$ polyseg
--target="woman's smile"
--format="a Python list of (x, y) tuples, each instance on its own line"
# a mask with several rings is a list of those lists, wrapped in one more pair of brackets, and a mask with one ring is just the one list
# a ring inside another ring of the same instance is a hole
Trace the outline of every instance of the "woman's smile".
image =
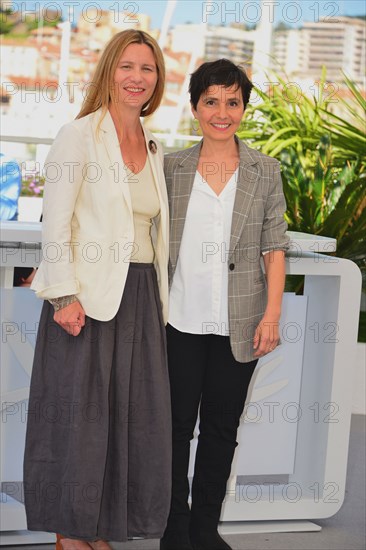
[(128, 92), (132, 94), (140, 94), (144, 92), (146, 90), (143, 88), (129, 86), (128, 88), (127, 86), (123, 88)]
[(212, 126), (216, 129), (220, 131), (224, 131), (228, 129), (231, 125), (232, 124), (226, 123), (211, 123)]

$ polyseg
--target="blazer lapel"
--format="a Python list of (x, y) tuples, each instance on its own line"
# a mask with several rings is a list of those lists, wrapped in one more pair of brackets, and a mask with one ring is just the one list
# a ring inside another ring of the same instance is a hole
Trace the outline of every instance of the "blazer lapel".
[(170, 200), (170, 224), (171, 222), (170, 233), (171, 242), (170, 251), (170, 260), (174, 271), (177, 262), (184, 226), (188, 205), (197, 168), (202, 141), (188, 151), (182, 151), (180, 160), (177, 164), (172, 177)]
[(239, 153), (240, 157), (238, 179), (232, 218), (230, 242), (230, 253), (229, 257), (231, 257), (238, 243), (248, 217), (255, 194), (259, 179), (259, 168), (255, 166), (258, 162), (254, 157), (249, 148), (240, 140), (235, 136), (236, 141), (239, 145)]
[(147, 151), (148, 159), (149, 160), (155, 182), (155, 186), (158, 194), (160, 205), (160, 219), (164, 226), (162, 229), (161, 234), (165, 248), (167, 246), (165, 229), (168, 223), (168, 212), (167, 208), (168, 200), (163, 167), (163, 163), (157, 148), (155, 154), (151, 152), (149, 145), (149, 141), (154, 141), (154, 136), (143, 127)]
[[(114, 177), (118, 184), (120, 184), (123, 195), (131, 215), (133, 215), (131, 198), (128, 184), (127, 175), (124, 165), (117, 134), (112, 117), (108, 110), (100, 125), (100, 135), (105, 147), (107, 156), (108, 156), (110, 164), (108, 168), (114, 172)], [(96, 130), (100, 117), (96, 116), (94, 120), (94, 130)]]

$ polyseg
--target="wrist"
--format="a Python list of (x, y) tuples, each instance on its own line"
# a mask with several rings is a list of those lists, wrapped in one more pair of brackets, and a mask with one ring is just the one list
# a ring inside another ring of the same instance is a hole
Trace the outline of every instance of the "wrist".
[(56, 312), (64, 308), (73, 303), (78, 301), (76, 295), (67, 295), (69, 296), (65, 296), (51, 299), (48, 300), (54, 308), (55, 313)]
[(281, 310), (279, 309), (269, 309), (264, 312), (264, 316), (262, 317), (264, 318), (268, 321), (275, 322), (279, 323), (281, 315)]

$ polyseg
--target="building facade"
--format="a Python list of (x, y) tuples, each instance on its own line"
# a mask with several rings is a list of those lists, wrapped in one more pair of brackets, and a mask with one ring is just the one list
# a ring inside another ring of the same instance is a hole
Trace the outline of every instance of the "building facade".
[(317, 22), (304, 22), (302, 29), (294, 29), (278, 30), (274, 32), (272, 49), (273, 53), (272, 67), (291, 76), (315, 80), (320, 78), (323, 65), (327, 71), (327, 81), (341, 82), (343, 78), (342, 71), (361, 86), (365, 85), (366, 49), (366, 20), (349, 17), (338, 17), (333, 19), (324, 19)]

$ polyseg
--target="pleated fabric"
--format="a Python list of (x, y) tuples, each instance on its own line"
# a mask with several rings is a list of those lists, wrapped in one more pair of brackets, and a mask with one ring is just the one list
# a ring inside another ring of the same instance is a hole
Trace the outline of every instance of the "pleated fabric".
[(166, 351), (166, 339), (155, 269), (153, 264), (130, 264), (128, 275), (120, 307), (116, 316), (108, 322), (97, 321), (87, 317), (85, 326), (77, 338), (69, 335), (53, 321), (53, 307), (46, 301), (43, 306), (37, 339), (31, 383), (24, 465), (24, 492), (28, 529), (60, 533), (65, 536), (89, 541), (101, 538), (106, 540), (125, 541), (133, 537), (159, 538), (163, 535), (170, 507), (171, 475), (171, 413)]

